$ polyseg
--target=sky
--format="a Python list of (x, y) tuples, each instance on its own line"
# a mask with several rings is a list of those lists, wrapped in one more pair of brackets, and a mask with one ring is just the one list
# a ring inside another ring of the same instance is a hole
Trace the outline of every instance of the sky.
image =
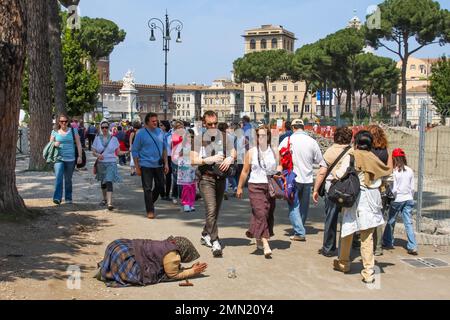
[[(295, 33), (297, 39), (295, 49), (305, 44), (314, 42), (346, 26), (356, 10), (356, 15), (363, 21), (370, 6), (378, 4), (380, 0), (125, 0), (80, 0), (79, 12), (83, 16), (104, 18), (114, 21), (119, 27), (127, 32), (126, 40), (117, 46), (111, 55), (111, 80), (121, 80), (129, 69), (133, 71), (137, 83), (146, 84), (164, 84), (164, 53), (162, 49), (162, 36), (160, 31), (155, 32), (156, 42), (149, 42), (150, 30), (148, 26), (149, 19), (155, 17), (163, 20), (167, 9), (170, 19), (180, 19), (184, 26), (181, 34), (182, 43), (175, 43), (176, 33), (172, 35), (168, 57), (168, 84), (184, 84), (193, 83), (210, 85), (213, 80), (230, 76), (234, 60), (244, 55), (244, 40), (242, 36), (246, 30), (259, 27), (264, 24), (282, 25), (286, 29)], [(430, 45), (417, 52), (416, 57), (436, 57), (450, 54), (450, 46)], [(393, 58), (398, 61), (398, 57), (386, 50), (377, 50), (376, 54)], [(450, 9), (450, 1), (440, 0), (441, 8)]]

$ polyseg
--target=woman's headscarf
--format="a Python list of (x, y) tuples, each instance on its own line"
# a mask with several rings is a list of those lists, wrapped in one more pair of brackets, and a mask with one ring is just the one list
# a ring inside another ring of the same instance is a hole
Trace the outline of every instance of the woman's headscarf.
[(181, 262), (184, 263), (188, 263), (197, 259), (201, 256), (200, 255), (190, 240), (185, 237), (176, 236), (178, 237), (169, 236), (168, 240), (174, 243), (177, 247), (179, 254), (180, 252)]

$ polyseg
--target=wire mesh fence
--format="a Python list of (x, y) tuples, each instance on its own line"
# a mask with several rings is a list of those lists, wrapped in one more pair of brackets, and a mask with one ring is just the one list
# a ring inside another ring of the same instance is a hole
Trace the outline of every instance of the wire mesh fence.
[[(421, 231), (433, 234), (439, 234), (441, 229), (450, 228), (450, 127), (444, 126), (431, 127), (426, 125), (425, 119), (422, 119), (422, 123), (423, 131), (419, 124), (418, 129), (412, 129), (395, 127), (391, 127), (386, 130), (387, 132), (391, 150), (395, 148), (401, 148), (405, 151), (409, 167), (413, 169), (415, 174), (416, 192), (416, 199), (419, 199), (416, 206), (416, 211), (419, 215), (418, 223), (423, 219), (427, 223), (419, 224)], [(423, 166), (420, 165), (420, 139), (422, 133), (423, 135)], [(424, 110), (422, 117), (426, 116), (426, 110), (429, 106), (424, 105)], [(432, 219), (434, 223), (429, 223), (429, 219)], [(422, 174), (423, 180), (419, 179)], [(419, 187), (422, 181), (422, 188)]]

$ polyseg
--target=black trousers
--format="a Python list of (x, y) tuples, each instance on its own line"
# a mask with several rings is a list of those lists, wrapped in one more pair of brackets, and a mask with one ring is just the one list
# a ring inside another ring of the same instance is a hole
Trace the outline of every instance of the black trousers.
[(166, 176), (165, 174), (165, 191), (164, 196), (166, 197), (170, 197), (170, 193), (172, 188), (172, 175), (173, 173), (172, 168), (172, 164), (171, 157), (168, 157), (169, 172)]
[(325, 221), (324, 228), (323, 243), (322, 250), (326, 253), (331, 253), (336, 250), (336, 245), (337, 227), (339, 214), (342, 210), (336, 204), (328, 200), (326, 195), (324, 200), (325, 204)]
[[(149, 168), (141, 167), (142, 174), (141, 177), (144, 194), (145, 205), (146, 207), (146, 212), (155, 212), (154, 204), (160, 195), (163, 195), (165, 191), (164, 189), (165, 185), (163, 168)], [(154, 181), (154, 187), (152, 186)]]
[(88, 142), (89, 151), (91, 151), (91, 149), (93, 142), (95, 139), (96, 135), (94, 134), (88, 134), (88, 140), (89, 144)]

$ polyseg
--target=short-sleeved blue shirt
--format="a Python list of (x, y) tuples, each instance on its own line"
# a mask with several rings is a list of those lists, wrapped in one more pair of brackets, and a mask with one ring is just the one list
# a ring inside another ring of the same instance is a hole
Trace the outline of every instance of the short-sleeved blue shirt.
[(73, 130), (74, 134), (75, 136), (79, 136), (77, 130), (74, 130), (71, 127), (70, 130), (68, 130), (66, 134), (61, 134), (54, 130), (52, 131), (51, 135), (55, 138), (55, 142), (60, 142), (59, 151), (60, 157), (61, 155), (62, 161), (66, 162), (75, 161), (75, 147), (76, 147), (72, 134), (71, 130)]

